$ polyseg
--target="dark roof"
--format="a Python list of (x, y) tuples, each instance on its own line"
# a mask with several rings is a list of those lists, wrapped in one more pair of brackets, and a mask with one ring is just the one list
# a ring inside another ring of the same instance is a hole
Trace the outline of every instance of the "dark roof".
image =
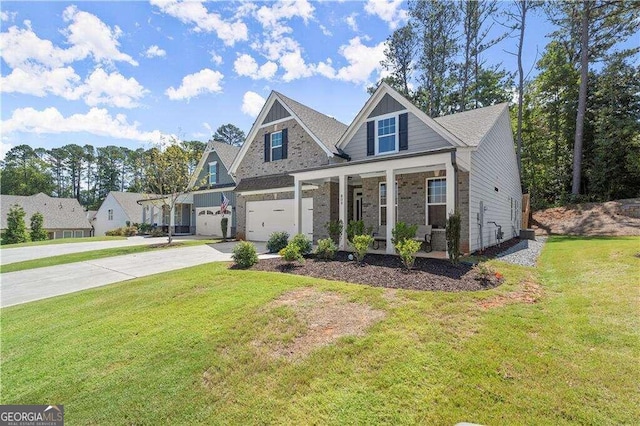
[(215, 151), (227, 170), (230, 168), (236, 156), (240, 150), (240, 147), (217, 141), (210, 141), (208, 146)]
[(260, 177), (255, 177), (242, 179), (240, 183), (236, 186), (235, 192), (250, 191), (270, 189), (292, 187), (294, 184), (294, 180), (293, 176), (282, 174), (278, 175), (272, 175)]
[(21, 206), (25, 211), (25, 221), (28, 227), (30, 222), (30, 218), (34, 213), (39, 212), (43, 215), (44, 219), (43, 227), (46, 229), (64, 229), (68, 230), (77, 229), (90, 229), (91, 227), (85, 211), (76, 198), (53, 198), (43, 193), (39, 193), (31, 196), (25, 196), (3, 195), (0, 197), (1, 211), (1, 228), (6, 230), (7, 224), (7, 215), (11, 207), (16, 204)]
[(493, 126), (504, 110), (508, 106), (507, 102), (491, 106), (485, 107), (435, 118), (434, 120), (439, 124), (458, 138), (470, 146), (478, 146), (481, 141)]
[(340, 138), (349, 127), (345, 124), (340, 122), (334, 118), (328, 116), (287, 97), (281, 93), (273, 91), (286, 105), (305, 125), (315, 137), (319, 140), (333, 153), (337, 153), (336, 145)]

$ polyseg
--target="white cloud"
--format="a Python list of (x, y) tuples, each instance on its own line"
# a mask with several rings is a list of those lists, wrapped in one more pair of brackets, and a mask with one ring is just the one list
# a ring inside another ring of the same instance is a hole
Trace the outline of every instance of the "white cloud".
[(13, 144), (6, 142), (4, 142), (0, 141), (0, 160), (4, 160), (5, 157), (8, 151), (12, 148), (13, 148)]
[(332, 65), (332, 60), (329, 58), (327, 58), (326, 62), (321, 62), (316, 65), (315, 69), (316, 73), (317, 73), (327, 78), (331, 79), (335, 78), (336, 74), (336, 72)]
[(1, 11), (0, 14), (0, 20), (3, 22), (13, 22), (17, 16), (17, 12), (13, 12)]
[(306, 0), (286, 0), (276, 3), (274, 3), (270, 6), (261, 6), (255, 13), (256, 19), (266, 28), (274, 28), (280, 25), (279, 21), (283, 19), (291, 19), (295, 17), (301, 17), (306, 24), (313, 17), (314, 7)]
[(210, 51), (211, 57), (212, 63), (213, 61), (216, 65), (220, 65), (223, 63), (223, 59), (221, 55), (216, 54), (216, 52), (214, 51)]
[(349, 65), (341, 68), (337, 71), (336, 76), (338, 79), (355, 83), (367, 83), (372, 72), (378, 71), (382, 68), (380, 64), (384, 57), (385, 42), (381, 42), (374, 46), (369, 47), (361, 43), (360, 37), (355, 37), (349, 41), (349, 44), (341, 46), (339, 50), (340, 54), (348, 61)]
[(332, 34), (330, 30), (325, 26), (321, 24), (320, 23), (319, 27), (321, 30), (323, 34), (323, 35), (328, 36), (332, 36)]
[(151, 4), (157, 6), (162, 12), (174, 17), (186, 24), (195, 24), (194, 32), (215, 32), (220, 39), (227, 45), (231, 46), (240, 41), (246, 41), (248, 38), (248, 31), (247, 27), (242, 21), (238, 19), (234, 22), (226, 22), (218, 13), (209, 13), (200, 0), (182, 2), (175, 0), (151, 0)]
[(256, 117), (260, 112), (266, 100), (258, 94), (252, 91), (247, 91), (243, 97), (242, 112), (252, 117)]
[(356, 21), (357, 13), (353, 13), (347, 17), (346, 16), (345, 21), (351, 30), (355, 32), (358, 32), (358, 26)]
[(153, 45), (147, 49), (145, 53), (146, 58), (161, 57), (165, 57), (166, 55), (166, 51), (158, 46), (157, 45)]
[(217, 93), (223, 91), (220, 83), (224, 76), (220, 72), (205, 68), (196, 73), (185, 76), (182, 80), (182, 84), (176, 89), (171, 87), (165, 91), (166, 95), (172, 100), (176, 100), (189, 99), (205, 93)]
[(106, 109), (92, 108), (85, 114), (75, 114), (65, 117), (54, 107), (47, 108), (41, 111), (29, 107), (14, 110), (10, 118), (2, 122), (3, 132), (7, 134), (18, 132), (45, 134), (75, 133), (84, 132), (101, 136), (146, 142), (160, 143), (173, 135), (166, 135), (157, 130), (145, 132), (138, 129), (139, 123), (129, 123), (125, 114), (118, 114), (114, 117), (110, 115)]
[(70, 49), (62, 49), (55, 46), (51, 41), (40, 39), (32, 30), (28, 24), (25, 29), (21, 29), (16, 26), (10, 27), (7, 32), (0, 33), (0, 55), (10, 68), (15, 68), (37, 64), (49, 67), (59, 67), (65, 64), (72, 62), (77, 59), (77, 55)]
[(269, 61), (261, 66), (259, 66), (254, 58), (247, 54), (239, 55), (234, 63), (234, 69), (237, 74), (241, 76), (247, 76), (253, 79), (271, 79), (277, 71), (278, 67), (276, 63)]
[(42, 97), (48, 94), (52, 94), (63, 97), (68, 100), (78, 100), (81, 94), (77, 87), (81, 80), (72, 67), (68, 66), (63, 68), (57, 68), (52, 70), (28, 68), (24, 69), (18, 68), (14, 69), (10, 74), (5, 77), (0, 77), (0, 91), (7, 93), (19, 93)]
[(368, 0), (364, 10), (369, 14), (378, 16), (379, 18), (388, 23), (390, 29), (394, 30), (403, 22), (408, 19), (408, 14), (406, 10), (399, 8), (402, 4), (403, 0)]
[(88, 106), (95, 106), (101, 104), (123, 108), (133, 108), (139, 105), (137, 101), (145, 96), (148, 91), (135, 79), (132, 77), (128, 79), (119, 73), (115, 72), (108, 74), (102, 69), (98, 68), (86, 79), (84, 87), (81, 89), (85, 91), (84, 99)]
[(282, 79), (287, 82), (300, 78), (309, 77), (313, 74), (313, 66), (308, 66), (303, 58), (302, 58), (300, 50), (296, 50), (296, 51), (288, 53), (282, 56), (280, 60), (280, 65), (284, 68), (285, 72)]

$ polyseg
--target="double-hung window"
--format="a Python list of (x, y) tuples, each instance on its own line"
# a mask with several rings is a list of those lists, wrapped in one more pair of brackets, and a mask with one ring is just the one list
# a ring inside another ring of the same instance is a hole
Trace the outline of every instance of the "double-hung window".
[(427, 178), (427, 201), (426, 205), (427, 221), (427, 225), (431, 225), (435, 228), (446, 228), (446, 178)]
[(217, 182), (217, 162), (215, 161), (210, 163), (209, 164), (209, 184), (216, 184)]
[(383, 154), (398, 151), (397, 141), (398, 142), (396, 121), (397, 117), (395, 116), (390, 117), (377, 120), (376, 125), (376, 154)]
[(108, 220), (113, 220), (113, 211), (114, 210), (110, 209), (108, 211)]
[(283, 144), (282, 131), (276, 132), (271, 134), (271, 161), (280, 160), (283, 158)]
[[(387, 223), (387, 189), (386, 182), (380, 182), (379, 187), (379, 225), (384, 227)], [(397, 181), (395, 184), (396, 188), (395, 195), (395, 216), (397, 222), (397, 206), (398, 194)]]

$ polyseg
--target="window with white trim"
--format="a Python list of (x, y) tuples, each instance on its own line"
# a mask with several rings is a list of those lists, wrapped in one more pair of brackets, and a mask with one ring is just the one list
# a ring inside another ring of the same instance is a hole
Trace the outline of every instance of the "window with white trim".
[(84, 237), (84, 232), (81, 230), (75, 230), (74, 232), (74, 236), (75, 238), (79, 238)]
[(217, 160), (213, 162), (209, 163), (209, 184), (216, 184), (217, 182)]
[(381, 154), (394, 152), (398, 152), (397, 121), (397, 117), (395, 116), (388, 117), (376, 120), (376, 154)]
[[(384, 227), (387, 223), (387, 189), (386, 182), (380, 182), (379, 187), (379, 225)], [(395, 216), (397, 221), (397, 217), (398, 209), (397, 211), (398, 189), (397, 180), (395, 183), (396, 188), (395, 195)]]
[(435, 228), (446, 228), (446, 178), (427, 178), (426, 211), (426, 224), (431, 225)]
[(73, 231), (69, 230), (63, 230), (62, 237), (63, 238), (72, 238), (73, 236)]
[(283, 158), (283, 149), (282, 142), (283, 144), (282, 135), (282, 131), (278, 132), (270, 134), (271, 140), (271, 161), (280, 160)]
[(113, 209), (109, 209), (108, 212), (108, 220), (113, 220)]

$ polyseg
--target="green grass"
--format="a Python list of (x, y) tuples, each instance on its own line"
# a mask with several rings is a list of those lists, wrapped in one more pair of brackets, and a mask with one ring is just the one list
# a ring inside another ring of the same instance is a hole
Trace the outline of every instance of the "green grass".
[[(58, 265), (77, 262), (92, 260), (109, 257), (146, 252), (170, 248), (208, 244), (217, 242), (220, 240), (186, 240), (188, 241), (175, 242), (170, 246), (142, 245), (112, 248), (75, 253), (17, 262), (0, 266), (0, 273), (5, 273)], [(158, 244), (162, 244), (167, 241), (164, 239), (158, 241)]]
[[(385, 298), (383, 289), (273, 273), (229, 270), (225, 264), (210, 264), (127, 282), (2, 310), (1, 404), (64, 403), (68, 424), (146, 424), (153, 423), (188, 424), (454, 424), (463, 420), (486, 424), (635, 424), (640, 417), (640, 370), (636, 367), (640, 351), (638, 304), (640, 266), (638, 238), (592, 239), (550, 237), (537, 269), (491, 262), (507, 279), (498, 289), (472, 293), (398, 292), (395, 302)], [(251, 342), (260, 336), (290, 339), (289, 327), (299, 326), (287, 308), (269, 310), (264, 306), (285, 291), (305, 286), (342, 293), (350, 300), (367, 303), (388, 313), (384, 320), (371, 328), (366, 336), (344, 338), (296, 362), (267, 358)], [(484, 310), (477, 302), (519, 290), (522, 279), (538, 280), (544, 294), (537, 304), (514, 303)]]
[(34, 241), (22, 243), (14, 244), (3, 244), (1, 249), (7, 249), (25, 247), (47, 245), (63, 244), (72, 243), (94, 242), (99, 241), (106, 241), (123, 240), (127, 237), (123, 237), (115, 236), (117, 237), (105, 236), (98, 236), (96, 237), (72, 238), (57, 239), (40, 241)]

